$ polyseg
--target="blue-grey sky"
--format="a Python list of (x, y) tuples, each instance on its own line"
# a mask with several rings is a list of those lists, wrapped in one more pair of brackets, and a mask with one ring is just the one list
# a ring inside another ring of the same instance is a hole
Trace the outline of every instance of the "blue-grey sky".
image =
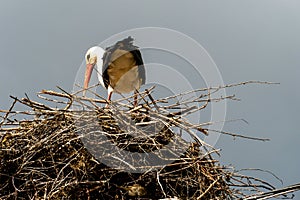
[[(133, 0), (123, 1), (31, 1), (0, 1), (0, 109), (8, 109), (11, 102), (9, 95), (21, 97), (26, 93), (33, 97), (35, 93), (43, 89), (54, 89), (58, 85), (71, 92), (77, 71), (83, 60), (85, 52), (89, 47), (97, 44), (114, 34), (133, 28), (151, 26), (170, 28), (181, 32), (193, 38), (205, 48), (218, 66), (225, 83), (230, 83), (251, 80), (261, 80), (278, 82), (282, 84), (273, 86), (254, 85), (228, 90), (228, 93), (235, 93), (243, 101), (237, 102), (228, 102), (227, 119), (245, 118), (249, 123), (235, 122), (229, 123), (225, 126), (225, 130), (241, 133), (246, 135), (271, 138), (271, 142), (261, 142), (238, 139), (234, 140), (227, 136), (221, 136), (216, 146), (222, 149), (222, 155), (221, 159), (224, 164), (231, 164), (238, 168), (259, 168), (272, 171), (284, 180), (284, 185), (300, 182), (300, 161), (298, 153), (300, 152), (300, 135), (298, 126), (300, 122), (300, 93), (298, 87), (300, 83), (300, 2), (296, 0), (235, 0), (219, 1), (215, 0), (195, 1), (158, 0), (146, 1)], [(271, 177), (265, 176), (268, 180), (275, 181)], [(300, 197), (299, 192), (295, 199)]]

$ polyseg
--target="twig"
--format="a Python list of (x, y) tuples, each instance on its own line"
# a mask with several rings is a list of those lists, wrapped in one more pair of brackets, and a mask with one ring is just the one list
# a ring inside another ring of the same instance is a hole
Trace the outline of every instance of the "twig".
[(1, 120), (0, 127), (1, 127), (8, 117), (10, 113), (11, 113), (13, 108), (15, 105), (17, 101), (17, 99), (14, 99), (14, 100), (8, 111), (6, 112), (5, 117), (4, 115), (2, 122)]

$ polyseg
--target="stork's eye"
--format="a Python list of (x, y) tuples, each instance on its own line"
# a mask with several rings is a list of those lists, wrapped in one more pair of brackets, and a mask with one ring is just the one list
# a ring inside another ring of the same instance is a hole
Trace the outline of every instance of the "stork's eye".
[(87, 60), (91, 59), (90, 58), (90, 54), (87, 55)]

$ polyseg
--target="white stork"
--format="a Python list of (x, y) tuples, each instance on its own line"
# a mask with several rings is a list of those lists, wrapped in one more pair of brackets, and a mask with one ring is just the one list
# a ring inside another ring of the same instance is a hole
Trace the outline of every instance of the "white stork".
[(128, 93), (134, 91), (134, 106), (138, 105), (137, 104), (137, 91), (141, 85), (145, 83), (145, 70), (142, 57), (138, 47), (133, 45), (133, 39), (129, 37), (125, 39), (117, 42), (116, 44), (106, 48), (105, 50), (98, 46), (93, 47), (88, 50), (85, 56), (86, 64), (86, 68), (84, 84), (84, 90), (83, 94), (85, 95), (85, 92), (88, 87), (91, 75), (94, 68), (97, 72), (99, 81), (103, 87), (104, 87), (108, 90), (108, 94), (107, 101), (111, 101), (112, 92), (121, 93)]

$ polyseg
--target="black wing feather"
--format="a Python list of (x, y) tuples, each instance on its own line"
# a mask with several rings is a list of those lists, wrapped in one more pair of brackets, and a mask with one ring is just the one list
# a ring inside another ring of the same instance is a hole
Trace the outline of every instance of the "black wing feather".
[(117, 43), (111, 46), (106, 48), (106, 51), (103, 56), (103, 65), (102, 72), (104, 84), (106, 88), (108, 88), (109, 82), (109, 77), (107, 71), (108, 66), (111, 61), (111, 57), (115, 50), (120, 49), (125, 50), (131, 52), (134, 57), (135, 61), (136, 59), (136, 64), (138, 65), (139, 75), (142, 79), (142, 84), (146, 83), (145, 82), (145, 69), (141, 53), (139, 50), (139, 47), (133, 45), (133, 39), (130, 35), (129, 37), (117, 42)]
[(137, 47), (135, 50), (131, 51), (132, 55), (133, 54), (135, 61), (136, 59), (136, 63), (138, 66), (139, 76), (142, 80), (142, 84), (145, 84), (146, 77), (145, 73), (145, 69), (141, 53)]

